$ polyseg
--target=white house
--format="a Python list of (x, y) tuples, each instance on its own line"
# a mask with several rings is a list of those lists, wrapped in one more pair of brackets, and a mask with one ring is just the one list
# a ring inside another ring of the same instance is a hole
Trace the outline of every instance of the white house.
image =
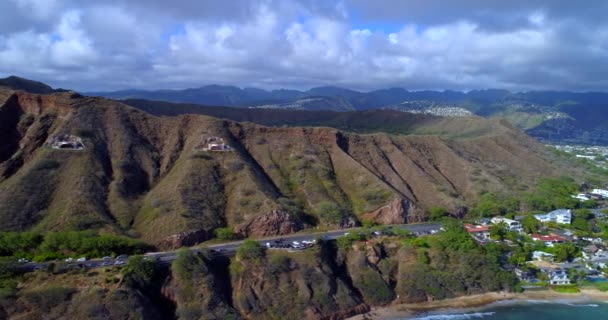
[(522, 226), (521, 226), (520, 222), (502, 217), (493, 217), (490, 221), (494, 224), (505, 223), (510, 231), (515, 231), (522, 232), (523, 230)]
[(570, 209), (558, 209), (545, 214), (538, 214), (534, 216), (535, 218), (541, 222), (555, 222), (561, 224), (570, 224), (571, 222), (572, 217), (572, 213)]
[(593, 194), (596, 194), (606, 198), (607, 196), (608, 198), (608, 190), (602, 189), (594, 189), (590, 192)]
[(569, 285), (570, 281), (567, 274), (565, 270), (558, 270), (551, 272), (549, 275), (549, 283), (552, 285)]
[(532, 259), (536, 261), (547, 261), (552, 262), (554, 259), (554, 255), (552, 254), (540, 251), (534, 251), (532, 255)]
[(573, 194), (571, 197), (582, 201), (586, 201), (590, 200), (590, 197), (587, 195), (583, 193), (581, 193), (575, 196)]

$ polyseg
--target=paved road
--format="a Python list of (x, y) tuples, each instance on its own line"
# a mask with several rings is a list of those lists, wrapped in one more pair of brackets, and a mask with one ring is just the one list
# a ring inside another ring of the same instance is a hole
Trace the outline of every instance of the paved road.
[[(350, 229), (346, 229), (307, 234), (302, 234), (288, 235), (258, 239), (258, 243), (263, 246), (276, 240), (281, 239), (286, 243), (291, 243), (295, 241), (301, 242), (304, 241), (311, 241), (320, 238), (327, 240), (334, 240), (346, 234), (344, 233), (352, 233), (357, 232), (360, 228), (354, 228)], [(432, 230), (437, 230), (441, 227), (439, 223), (422, 223), (420, 224), (411, 224), (388, 226), (386, 227), (401, 229), (416, 232), (428, 233)], [(243, 241), (236, 241), (234, 242), (205, 246), (214, 253), (219, 255), (232, 256)], [(169, 251), (167, 252), (157, 252), (147, 253), (148, 256), (155, 256), (159, 262), (170, 262), (176, 259), (177, 251)], [(197, 250), (196, 248), (192, 248), (192, 250)]]
[[(358, 232), (359, 228), (346, 229), (306, 234), (298, 234), (256, 239), (263, 247), (268, 243), (272, 243), (278, 239), (282, 239), (284, 243), (291, 243), (295, 241), (301, 242), (304, 241), (311, 241), (320, 238), (327, 240), (334, 240), (348, 233)], [(205, 246), (214, 254), (230, 257), (234, 255), (237, 249), (244, 241), (236, 241), (232, 242)], [(441, 224), (437, 223), (422, 223), (418, 224), (410, 224), (386, 226), (388, 228), (408, 230), (413, 232), (422, 233), (428, 233), (434, 230), (439, 230)], [(159, 252), (150, 252), (145, 254), (145, 256), (155, 257), (157, 261), (163, 264), (168, 264), (177, 258), (177, 250), (173, 251)], [(115, 264), (117, 260), (106, 260), (97, 259), (84, 262), (72, 262), (76, 266), (81, 266), (89, 268), (94, 268), (110, 266)], [(21, 270), (31, 271), (47, 267), (50, 262), (40, 263), (32, 262), (20, 265)], [(192, 247), (191, 250), (200, 250), (200, 248)]]

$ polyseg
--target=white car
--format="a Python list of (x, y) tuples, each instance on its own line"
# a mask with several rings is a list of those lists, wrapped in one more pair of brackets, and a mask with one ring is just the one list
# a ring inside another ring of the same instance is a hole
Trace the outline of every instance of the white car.
[(83, 262), (87, 261), (87, 258), (86, 257), (83, 257), (79, 258), (75, 261), (79, 262)]
[(18, 263), (28, 263), (29, 261), (29, 260), (24, 258), (20, 258), (19, 260), (18, 258)]
[(73, 262), (74, 260), (74, 258), (70, 258), (72, 257), (65, 259), (65, 262)]

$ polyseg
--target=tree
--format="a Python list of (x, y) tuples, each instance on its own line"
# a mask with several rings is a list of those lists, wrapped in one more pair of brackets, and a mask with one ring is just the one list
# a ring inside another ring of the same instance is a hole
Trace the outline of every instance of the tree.
[(526, 209), (530, 211), (535, 210), (547, 211), (559, 208), (576, 208), (579, 204), (578, 199), (572, 198), (571, 195), (578, 191), (578, 186), (573, 179), (565, 177), (559, 178), (545, 178), (540, 180), (534, 192), (524, 194), (522, 198)]
[(489, 232), (492, 239), (503, 241), (507, 235), (507, 231), (508, 232), (506, 223), (502, 222), (490, 226)]
[(246, 259), (258, 259), (264, 257), (265, 251), (263, 247), (259, 245), (258, 241), (248, 239), (243, 242), (237, 249), (236, 253), (236, 257), (241, 260)]
[(569, 261), (575, 257), (577, 253), (577, 248), (571, 243), (564, 243), (566, 244), (561, 244), (555, 245), (555, 246), (552, 251), (555, 253), (555, 258), (557, 262), (560, 262)]
[(581, 209), (577, 209), (573, 210), (573, 213), (576, 218), (580, 218), (586, 220), (590, 220), (594, 218), (594, 216), (590, 209), (584, 208)]
[(573, 228), (578, 230), (587, 232), (591, 231), (592, 227), (592, 226), (589, 221), (586, 220), (581, 218), (575, 217), (572, 222), (572, 226)]
[(237, 238), (237, 236), (233, 229), (231, 228), (225, 227), (227, 228), (215, 228), (214, 232), (217, 238), (221, 240), (233, 240)]
[(323, 221), (329, 224), (340, 224), (346, 212), (337, 204), (333, 202), (327, 201), (323, 201), (318, 204), (317, 211), (318, 215), (321, 219)]
[(504, 215), (511, 212), (515, 212), (519, 210), (520, 204), (519, 200), (513, 197), (505, 195), (500, 195), (493, 193), (486, 193), (481, 195), (476, 205), (472, 211), (477, 214), (485, 216), (491, 216)]
[(591, 200), (586, 200), (581, 202), (581, 206), (584, 208), (596, 208), (598, 205), (597, 201), (593, 199), (589, 199)]
[(533, 233), (538, 233), (539, 230), (542, 225), (533, 215), (528, 215), (521, 221), (523, 230), (528, 234)]
[(156, 259), (151, 257), (146, 257), (139, 255), (129, 257), (128, 262), (123, 271), (125, 278), (132, 283), (142, 288), (144, 288), (150, 284), (156, 274)]
[(437, 221), (448, 215), (448, 213), (446, 209), (442, 207), (433, 207), (428, 210), (429, 216), (429, 220), (433, 221)]

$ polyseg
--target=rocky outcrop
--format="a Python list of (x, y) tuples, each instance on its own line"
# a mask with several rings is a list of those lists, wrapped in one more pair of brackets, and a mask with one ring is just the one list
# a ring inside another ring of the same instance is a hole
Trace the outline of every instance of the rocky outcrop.
[(386, 205), (381, 207), (374, 211), (362, 215), (362, 218), (373, 221), (379, 224), (403, 224), (411, 222), (417, 222), (422, 221), (422, 217), (418, 216), (419, 212), (415, 206), (409, 201), (403, 198), (396, 198)]
[(304, 228), (304, 224), (288, 213), (281, 210), (273, 210), (270, 212), (254, 218), (248, 222), (235, 228), (235, 232), (242, 237), (252, 237), (250, 236), (258, 237), (282, 235), (296, 232)]
[(172, 235), (166, 238), (159, 243), (158, 247), (163, 250), (176, 249), (186, 246), (192, 246), (208, 239), (209, 237), (208, 233), (204, 230), (189, 230)]

